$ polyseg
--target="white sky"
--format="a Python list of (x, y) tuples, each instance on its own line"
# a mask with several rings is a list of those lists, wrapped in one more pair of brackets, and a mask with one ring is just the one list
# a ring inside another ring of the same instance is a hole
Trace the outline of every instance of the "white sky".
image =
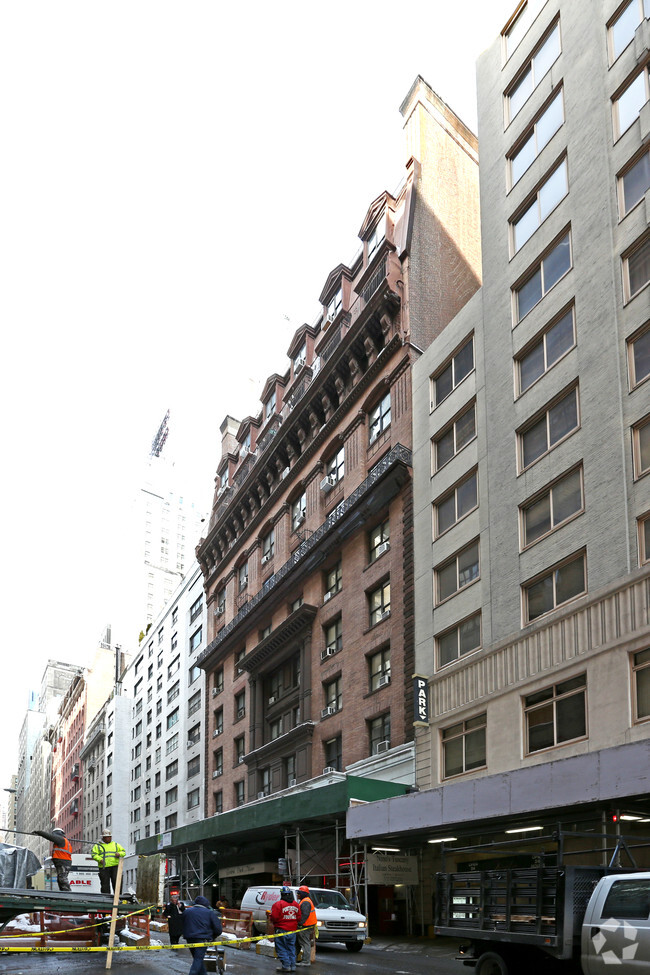
[(0, 763), (0, 789), (10, 782), (29, 689), (37, 688), (48, 657), (83, 664), (109, 620), (125, 649), (138, 637), (118, 630), (134, 567), (129, 517), (152, 438), (168, 406), (172, 412), (172, 434), (189, 489), (209, 509), (223, 416), (256, 414), (262, 384), (269, 374), (287, 367), (286, 350), (295, 329), (318, 314), (318, 296), (330, 270), (356, 252), (358, 231), (372, 198), (401, 181), (405, 158), (399, 106), (419, 73), (472, 129), (476, 129), (474, 60), (499, 32), (517, 0), (413, 1), (401, 6), (381, 0), (332, 0), (320, 5), (281, 0), (273, 4), (120, 0), (109, 3), (36, 2), (3, 4), (0, 10), (0, 316), (2, 325), (0, 454), (5, 472), (0, 482), (2, 638), (6, 678), (0, 688), (4, 732)]

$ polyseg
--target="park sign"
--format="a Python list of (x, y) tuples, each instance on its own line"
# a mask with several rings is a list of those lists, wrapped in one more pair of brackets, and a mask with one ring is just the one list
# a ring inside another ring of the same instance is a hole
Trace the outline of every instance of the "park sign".
[(415, 885), (419, 883), (419, 877), (417, 857), (412, 855), (384, 853), (376, 854), (368, 853), (366, 857), (366, 873), (368, 883), (381, 885), (408, 884)]
[(428, 726), (429, 722), (428, 678), (421, 675), (415, 674), (413, 677), (414, 713), (414, 724)]

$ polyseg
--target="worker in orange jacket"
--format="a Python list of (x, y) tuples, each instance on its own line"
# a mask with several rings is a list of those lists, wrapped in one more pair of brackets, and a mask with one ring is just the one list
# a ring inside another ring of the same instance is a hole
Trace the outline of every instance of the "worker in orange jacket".
[(317, 918), (314, 904), (311, 898), (309, 889), (305, 884), (298, 888), (298, 895), (300, 911), (299, 920), (299, 929), (297, 933), (297, 947), (298, 951), (302, 950), (302, 960), (296, 964), (306, 966), (311, 965), (311, 958), (312, 946), (315, 942), (315, 935), (317, 923)]
[(68, 879), (68, 875), (71, 867), (72, 853), (72, 846), (65, 836), (64, 830), (58, 827), (51, 831), (45, 831), (35, 830), (33, 835), (38, 835), (52, 842), (53, 846), (51, 854), (57, 876), (58, 887), (60, 891), (71, 891), (71, 887)]

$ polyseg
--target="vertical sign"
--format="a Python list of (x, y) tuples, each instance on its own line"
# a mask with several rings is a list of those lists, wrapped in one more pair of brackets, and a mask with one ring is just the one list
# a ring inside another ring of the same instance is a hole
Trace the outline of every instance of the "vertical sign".
[(414, 706), (414, 725), (429, 725), (428, 678), (415, 674), (413, 678)]

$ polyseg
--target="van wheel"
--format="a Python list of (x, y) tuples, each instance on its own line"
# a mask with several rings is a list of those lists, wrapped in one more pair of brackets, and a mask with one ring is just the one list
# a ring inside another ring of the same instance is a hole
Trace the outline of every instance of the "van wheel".
[(358, 941), (356, 942), (346, 942), (345, 945), (346, 949), (350, 952), (360, 952), (363, 946), (363, 941)]
[(509, 975), (508, 967), (504, 958), (496, 952), (484, 952), (478, 959), (475, 970), (476, 975)]

